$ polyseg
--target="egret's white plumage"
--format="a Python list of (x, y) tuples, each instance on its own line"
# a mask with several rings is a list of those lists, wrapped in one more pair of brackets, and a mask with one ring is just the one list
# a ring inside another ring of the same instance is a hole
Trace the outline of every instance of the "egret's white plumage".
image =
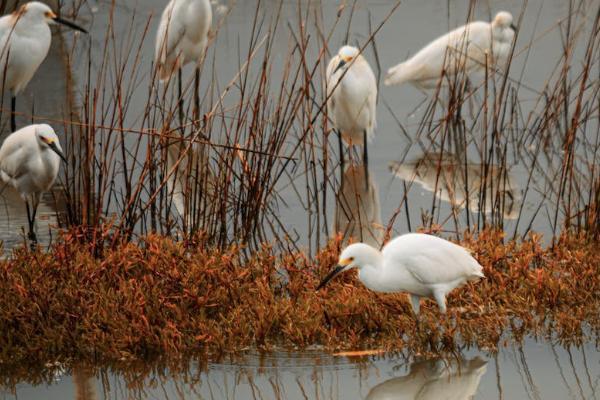
[(377, 85), (375, 76), (367, 61), (360, 53), (359, 49), (351, 46), (344, 46), (339, 51), (337, 55), (332, 58), (326, 70), (326, 83), (329, 112), (336, 129), (340, 131), (345, 141), (352, 145), (363, 145), (364, 136), (372, 138), (376, 125), (376, 113)]
[[(17, 12), (0, 17), (0, 73), (3, 90), (7, 89), (11, 91), (13, 98), (23, 90), (29, 82), (47, 55), (51, 42), (51, 32), (48, 24), (60, 23), (83, 32), (87, 32), (73, 23), (60, 18), (46, 5), (40, 2), (32, 1), (21, 6)], [(16, 130), (13, 117), (12, 124), (12, 131)], [(13, 115), (14, 117), (14, 99), (13, 101)]]
[(486, 65), (491, 66), (493, 65), (504, 68), (509, 57), (515, 33), (512, 15), (508, 12), (502, 11), (497, 14), (491, 23), (480, 21), (473, 22), (460, 27), (438, 38), (427, 45), (408, 60), (389, 69), (385, 81), (385, 85), (396, 85), (406, 82), (410, 82), (421, 88), (432, 88), (438, 84), (444, 69), (448, 75), (454, 75), (461, 71), (468, 73), (477, 70), (485, 69)]
[(411, 295), (411, 301), (415, 314), (419, 313), (420, 297), (434, 297), (442, 313), (446, 313), (446, 294), (469, 281), (484, 277), (481, 266), (465, 248), (443, 239), (427, 234), (412, 233), (397, 237), (384, 246), (382, 251), (363, 243), (352, 244), (344, 249), (339, 260), (339, 264), (320, 284), (319, 289), (339, 273), (355, 268), (359, 270), (359, 280), (371, 290), (388, 293), (407, 292)]
[(161, 80), (166, 80), (175, 72), (189, 62), (199, 63), (203, 58), (207, 45), (209, 32), (212, 22), (212, 8), (209, 0), (171, 0), (163, 12), (157, 33), (155, 55), (155, 60)]
[[(40, 124), (27, 126), (13, 133), (7, 137), (0, 148), (0, 181), (14, 187), (26, 203), (30, 227), (30, 237), (36, 237), (33, 233), (33, 224), (38, 204), (42, 193), (50, 189), (54, 183), (58, 174), (61, 159), (65, 160), (57, 135), (49, 125)], [(32, 210), (28, 209), (31, 203)]]

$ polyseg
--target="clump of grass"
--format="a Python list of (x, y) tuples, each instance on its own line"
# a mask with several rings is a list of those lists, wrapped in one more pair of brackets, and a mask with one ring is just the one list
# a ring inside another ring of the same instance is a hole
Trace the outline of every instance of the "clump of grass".
[(98, 258), (82, 247), (76, 234), (68, 234), (47, 253), (34, 253), (21, 248), (0, 263), (0, 360), (2, 364), (69, 359), (97, 361), (126, 360), (165, 355), (176, 357), (196, 352), (222, 353), (239, 351), (250, 346), (264, 349), (305, 347), (319, 343), (329, 349), (378, 349), (436, 354), (455, 351), (460, 346), (476, 346), (493, 351), (506, 340), (521, 340), (526, 336), (552, 335), (566, 344), (579, 344), (600, 331), (600, 288), (599, 276), (600, 256), (595, 243), (586, 241), (584, 237), (562, 236), (553, 248), (543, 249), (539, 237), (532, 235), (525, 242), (505, 241), (502, 232), (485, 231), (477, 239), (468, 235), (462, 244), (471, 248), (484, 267), (486, 279), (453, 292), (449, 297), (450, 315), (442, 317), (433, 303), (424, 304), (418, 329), (405, 296), (376, 294), (363, 287), (350, 273), (334, 281), (325, 291), (314, 292), (319, 280), (337, 261), (339, 242), (333, 241), (312, 260), (301, 253), (278, 256), (272, 248), (264, 247), (250, 257), (241, 257), (242, 249), (233, 245), (223, 251), (208, 247), (201, 235), (182, 242), (158, 235), (145, 236), (137, 243), (121, 241)]

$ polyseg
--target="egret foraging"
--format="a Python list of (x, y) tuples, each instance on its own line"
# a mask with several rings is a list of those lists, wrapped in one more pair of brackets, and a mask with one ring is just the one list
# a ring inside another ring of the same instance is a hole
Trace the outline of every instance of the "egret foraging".
[(11, 131), (16, 131), (15, 113), (16, 109), (16, 97), (27, 85), (47, 55), (50, 47), (51, 37), (50, 24), (59, 23), (87, 34), (87, 31), (72, 22), (59, 18), (47, 5), (33, 0), (23, 5), (15, 12), (0, 18), (0, 73), (2, 74), (3, 92), (5, 88), (10, 90), (12, 95), (11, 102)]
[[(343, 46), (329, 64), (326, 71), (326, 84), (328, 99), (328, 105), (334, 125), (340, 135), (350, 146), (354, 145), (363, 146), (364, 154), (365, 171), (367, 171), (368, 162), (367, 141), (373, 136), (376, 125), (376, 113), (377, 85), (374, 73), (366, 60), (360, 53), (359, 49), (351, 46)], [(340, 156), (343, 163), (343, 147), (340, 139)]]
[[(198, 65), (204, 56), (208, 41), (209, 32), (212, 22), (212, 8), (209, 0), (171, 0), (167, 5), (161, 17), (156, 39), (155, 61), (160, 81), (168, 81), (174, 72), (178, 72), (179, 81), (178, 94), (181, 103), (182, 91), (182, 83), (181, 68), (190, 62), (194, 62)], [(196, 66), (195, 79), (195, 104), (198, 108), (199, 100), (199, 70)], [(180, 118), (182, 119), (182, 108), (180, 102)]]
[(35, 217), (42, 193), (49, 190), (52, 186), (58, 174), (61, 160), (66, 161), (57, 136), (52, 127), (45, 124), (27, 126), (13, 133), (7, 137), (0, 148), (0, 180), (6, 184), (13, 186), (25, 202), (26, 206), (29, 228), (29, 240), (37, 241), (34, 231)]
[(406, 61), (390, 68), (384, 82), (386, 86), (409, 82), (418, 87), (426, 89), (436, 87), (444, 71), (450, 76), (454, 76), (462, 71), (467, 73), (485, 69), (486, 65), (495, 65), (504, 67), (510, 54), (516, 28), (513, 24), (513, 16), (508, 12), (502, 11), (497, 14), (491, 23), (480, 21), (473, 22), (460, 27), (434, 40)]
[(446, 240), (427, 234), (412, 233), (400, 236), (391, 241), (380, 251), (373, 247), (363, 243), (352, 244), (343, 250), (337, 266), (324, 278), (317, 288), (319, 290), (338, 274), (355, 268), (359, 270), (359, 279), (369, 289), (384, 293), (406, 292), (410, 294), (413, 311), (418, 316), (421, 297), (433, 297), (442, 313), (446, 313), (446, 295), (454, 289), (466, 283), (484, 277), (481, 265), (472, 257), (467, 249)]

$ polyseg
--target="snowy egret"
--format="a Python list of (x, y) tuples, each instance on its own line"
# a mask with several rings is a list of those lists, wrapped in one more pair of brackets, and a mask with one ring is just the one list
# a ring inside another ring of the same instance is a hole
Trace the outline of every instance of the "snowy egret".
[(159, 76), (162, 81), (169, 79), (172, 74), (190, 62), (199, 63), (204, 55), (208, 40), (208, 35), (212, 20), (212, 8), (209, 0), (171, 0), (163, 12), (157, 34), (156, 43), (155, 61), (159, 72)]
[(27, 126), (13, 133), (7, 137), (0, 148), (0, 180), (6, 184), (13, 186), (25, 202), (29, 226), (29, 237), (33, 242), (37, 241), (34, 231), (35, 216), (42, 193), (49, 190), (55, 181), (59, 171), (60, 160), (67, 162), (56, 134), (50, 125), (42, 124)]
[(73, 23), (60, 18), (46, 5), (36, 1), (31, 1), (23, 5), (15, 12), (0, 18), (0, 70), (2, 74), (3, 89), (8, 88), (11, 92), (11, 131), (16, 131), (15, 113), (16, 109), (16, 97), (27, 85), (45, 58), (49, 50), (51, 41), (51, 32), (48, 24), (59, 23), (82, 32), (87, 33), (84, 29)]
[(209, 0), (171, 0), (167, 5), (161, 17), (156, 39), (155, 58), (155, 63), (158, 70), (159, 80), (168, 81), (174, 72), (178, 72), (179, 123), (183, 124), (182, 77), (181, 68), (188, 63), (196, 61), (194, 100), (196, 111), (199, 107), (199, 70), (198, 66), (204, 57), (208, 40), (209, 32), (212, 22), (212, 8)]
[(453, 399), (460, 400), (472, 399), (477, 392), (481, 379), (487, 371), (487, 361), (477, 357), (470, 360), (462, 358), (455, 360), (445, 360), (439, 359), (415, 362), (410, 365), (410, 371), (407, 375), (390, 379), (372, 388), (367, 395), (366, 400), (412, 400), (416, 399), (425, 400)]
[(413, 311), (418, 315), (421, 297), (433, 297), (442, 313), (446, 313), (446, 295), (454, 289), (470, 281), (484, 277), (481, 265), (472, 257), (467, 249), (446, 240), (431, 235), (416, 233), (410, 233), (398, 237), (388, 243), (381, 251), (369, 245), (362, 243), (353, 244), (345, 248), (341, 254), (338, 264), (323, 280), (316, 289), (319, 290), (338, 274), (355, 268), (359, 270), (359, 280), (371, 290), (388, 293), (406, 292), (410, 294)]
[(390, 68), (384, 82), (387, 86), (410, 82), (416, 86), (424, 89), (436, 87), (444, 70), (449, 75), (455, 75), (461, 71), (468, 73), (477, 70), (484, 69), (486, 65), (505, 66), (511, 50), (516, 28), (513, 24), (513, 16), (508, 12), (502, 11), (497, 14), (491, 23), (480, 21), (473, 22), (460, 27), (434, 40), (406, 61)]
[[(358, 48), (350, 46), (343, 46), (329, 64), (326, 71), (326, 86), (328, 98), (328, 105), (334, 125), (340, 135), (350, 146), (355, 145), (363, 146), (365, 169), (367, 170), (368, 162), (367, 141), (373, 136), (376, 125), (376, 113), (377, 85), (374, 73), (366, 60), (360, 53)], [(343, 163), (343, 146), (340, 139), (340, 156)]]

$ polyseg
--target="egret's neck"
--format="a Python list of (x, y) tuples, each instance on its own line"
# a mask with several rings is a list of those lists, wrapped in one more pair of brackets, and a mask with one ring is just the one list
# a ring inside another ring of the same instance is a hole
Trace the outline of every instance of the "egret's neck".
[(359, 272), (359, 278), (363, 284), (372, 290), (377, 291), (382, 291), (383, 289), (382, 281), (381, 280), (383, 276), (383, 257), (380, 251), (374, 249), (369, 256), (369, 261), (362, 265)]

